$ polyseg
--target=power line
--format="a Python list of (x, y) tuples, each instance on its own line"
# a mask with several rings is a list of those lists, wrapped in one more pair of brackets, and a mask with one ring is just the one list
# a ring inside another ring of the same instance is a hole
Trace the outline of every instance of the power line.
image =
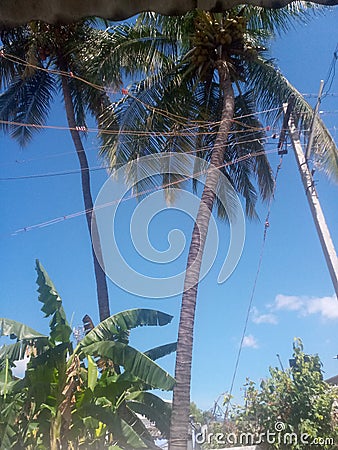
[[(183, 130), (165, 131), (161, 131), (147, 130), (143, 131), (130, 129), (121, 129), (112, 130), (105, 128), (93, 128), (73, 127), (54, 125), (46, 125), (4, 120), (0, 120), (0, 124), (7, 125), (30, 128), (43, 129), (49, 129), (65, 131), (84, 131), (90, 133), (113, 135), (128, 135), (137, 137), (150, 136), (167, 136), (171, 137), (180, 136), (188, 136), (192, 134), (197, 135), (205, 135), (209, 136), (218, 133), (218, 131), (211, 131), (210, 127), (218, 126), (220, 122), (205, 122), (202, 128), (209, 128), (205, 131), (197, 131), (202, 126), (192, 124), (191, 126), (187, 127)], [(234, 117), (231, 121), (244, 127), (246, 130), (234, 130), (230, 133), (243, 133), (249, 131), (253, 132), (266, 131), (266, 127), (253, 127), (245, 123), (239, 121), (239, 119), (275, 111), (281, 109), (278, 107), (260, 111), (256, 111), (246, 115)]]
[[(306, 98), (317, 98), (318, 94), (317, 92), (317, 94), (313, 93), (302, 93), (301, 95)], [(338, 97), (338, 93), (326, 93), (325, 96), (336, 97)]]
[[(59, 70), (47, 68), (32, 64), (12, 54), (6, 53), (2, 50), (0, 53), (0, 57), (7, 59), (12, 62), (28, 67), (45, 72), (58, 75), (64, 77), (76, 79), (94, 88), (95, 89), (105, 93), (110, 93), (111, 89), (110, 89), (105, 86), (101, 86), (76, 75), (72, 72), (67, 72)], [(132, 94), (129, 90), (123, 89), (121, 91), (123, 95), (128, 95), (129, 97), (143, 105), (146, 109), (164, 116), (175, 121), (180, 124), (179, 120), (182, 120), (184, 125), (186, 122), (186, 117), (177, 114), (171, 113), (169, 111), (158, 108), (144, 102), (140, 99)], [(208, 126), (209, 122), (204, 121), (200, 120), (195, 120), (195, 127)], [(249, 117), (257, 113), (247, 114), (240, 118)], [(275, 108), (265, 111), (269, 112), (281, 108)], [(235, 122), (237, 118), (233, 118), (232, 121)], [(218, 122), (213, 123), (216, 124), (220, 124), (219, 120)]]
[[(18, 159), (5, 163), (0, 163), (0, 167), (6, 167), (12, 165), (21, 166), (19, 165), (27, 164), (32, 162), (41, 161), (54, 158), (65, 156), (74, 156), (74, 150), (70, 150), (72, 151), (50, 154), (46, 154), (42, 156), (34, 158), (24, 159), (22, 160)], [(327, 110), (323, 111), (319, 111), (320, 114), (338, 114), (338, 110), (331, 111)], [(88, 147), (87, 146), (85, 150), (81, 150), (81, 152), (86, 152), (89, 150), (97, 150), (98, 144), (94, 146)], [(108, 143), (104, 145), (99, 145), (100, 150), (111, 147)], [(337, 127), (327, 127), (327, 130), (337, 132)], [(280, 129), (274, 128), (270, 126), (269, 130), (271, 133)], [(268, 136), (263, 139), (273, 138), (272, 136)], [(304, 129), (301, 131), (306, 132), (310, 130)], [(247, 130), (241, 130), (241, 132), (247, 132)], [(278, 133), (273, 133), (274, 137)], [(137, 138), (135, 138), (135, 142), (137, 142)], [(265, 145), (269, 145), (269, 143), (265, 143)]]
[[(0, 177), (0, 181), (12, 181), (32, 179), (36, 179), (62, 176), (78, 174), (80, 173), (89, 171), (90, 172), (100, 171), (104, 170), (109, 171), (116, 169), (124, 165), (124, 163), (120, 163), (112, 166), (97, 166), (88, 168), (80, 169), (69, 170), (54, 172), (50, 172), (38, 174), (24, 175), (20, 176), (6, 177)], [(219, 144), (223, 147), (227, 147), (231, 145), (242, 145), (255, 142), (259, 142), (261, 139), (259, 138), (242, 141), (238, 141), (233, 143)], [(202, 147), (198, 149), (198, 152), (205, 152), (211, 149), (208, 147)], [(191, 151), (182, 153), (182, 155), (192, 154), (196, 154), (196, 149)], [(267, 143), (267, 142), (263, 145), (275, 145), (273, 142)], [(272, 153), (267, 151), (264, 153)], [(264, 138), (267, 139), (273, 136)], [(212, 148), (217, 148), (216, 146)]]
[(81, 169), (77, 169), (66, 171), (57, 172), (53, 172), (38, 174), (26, 175), (22, 176), (10, 177), (4, 177), (0, 178), (0, 181), (14, 181), (18, 180), (35, 179), (43, 178), (54, 177), (69, 175), (79, 174), (79, 173), (88, 171), (91, 172), (102, 170), (107, 170), (108, 168), (100, 166), (98, 167), (87, 168)]
[(329, 85), (326, 91), (323, 95), (323, 99), (324, 98), (328, 95), (330, 91), (335, 77), (336, 71), (336, 65), (338, 58), (338, 43), (335, 49), (331, 63), (329, 67), (328, 73), (324, 83), (324, 88), (329, 82)]
[[(179, 184), (183, 182), (199, 176), (205, 174), (205, 169), (200, 172), (169, 183), (157, 186), (156, 187), (132, 194), (128, 197), (121, 198), (107, 203), (99, 206), (100, 209), (106, 207), (111, 206), (120, 202), (124, 202), (147, 194)], [(87, 214), (93, 210), (91, 209), (86, 209), (74, 213), (57, 217), (50, 220), (39, 223), (34, 225), (26, 226), (15, 231), (10, 236), (15, 236), (21, 233), (26, 232), (56, 224), (60, 222)], [(257, 157), (266, 155), (268, 153), (275, 153), (278, 151), (276, 149), (274, 150), (257, 152), (241, 156), (234, 160), (230, 162), (225, 163), (215, 168), (214, 170), (224, 168), (236, 164), (253, 157)]]
[(242, 351), (245, 337), (248, 325), (249, 319), (256, 290), (257, 283), (261, 268), (262, 264), (268, 229), (270, 225), (269, 221), (272, 203), (276, 189), (278, 176), (282, 166), (283, 156), (282, 154), (279, 162), (276, 172), (274, 180), (274, 186), (272, 194), (270, 199), (267, 213), (264, 226), (263, 240), (262, 241), (259, 259), (255, 277), (250, 297), (246, 315), (239, 347), (235, 363), (233, 375), (231, 381), (229, 392), (229, 400), (227, 404), (225, 415), (225, 420), (228, 415), (231, 397), (233, 390), (236, 377), (238, 370), (240, 358)]

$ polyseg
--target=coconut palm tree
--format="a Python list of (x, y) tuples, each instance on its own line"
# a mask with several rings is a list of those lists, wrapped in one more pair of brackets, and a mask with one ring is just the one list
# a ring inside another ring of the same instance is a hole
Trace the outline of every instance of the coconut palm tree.
[[(209, 163), (199, 209), (193, 230), (185, 277), (179, 327), (170, 440), (170, 450), (181, 450), (187, 447), (194, 320), (200, 269), (212, 209), (217, 202), (217, 190), (227, 188), (220, 185), (220, 172), (224, 174), (238, 192), (243, 196), (248, 217), (256, 217), (255, 206), (258, 195), (264, 200), (269, 198), (273, 191), (273, 179), (268, 160), (264, 152), (265, 130), (256, 112), (258, 108), (266, 111), (265, 118), (275, 120), (280, 113), (282, 104), (293, 96), (295, 100), (295, 110), (300, 126), (309, 126), (313, 113), (312, 108), (280, 72), (267, 52), (268, 41), (278, 33), (286, 31), (297, 18), (302, 23), (313, 9), (308, 4), (300, 2), (278, 11), (249, 6), (237, 7), (222, 14), (217, 14), (195, 10), (182, 17), (170, 18), (147, 14), (133, 27), (127, 25), (111, 29), (112, 50), (107, 54), (107, 41), (103, 47), (98, 42), (91, 64), (92, 71), (99, 70), (109, 79), (109, 68), (115, 58), (129, 58), (123, 53), (137, 41), (139, 55), (133, 59), (133, 63), (149, 75), (134, 85), (122, 100), (105, 111), (101, 118), (103, 127), (118, 125), (121, 132), (117, 136), (105, 135), (102, 153), (112, 165), (131, 161), (144, 155), (175, 152), (193, 152)], [(338, 180), (338, 154), (333, 139), (322, 123), (318, 122), (315, 145), (311, 150), (322, 169)], [(150, 59), (142, 55), (140, 43), (150, 41), (162, 57)], [(164, 183), (181, 181), (168, 170), (164, 177)], [(159, 178), (145, 181), (156, 184)], [(219, 208), (219, 212), (225, 216), (229, 213)], [(116, 44), (119, 37), (121, 44)]]
[[(270, 167), (264, 152), (264, 128), (255, 112), (258, 107), (268, 111), (265, 117), (276, 118), (282, 103), (295, 96), (295, 110), (301, 125), (307, 126), (311, 122), (312, 110), (297, 91), (278, 70), (273, 61), (269, 58), (266, 48), (269, 39), (278, 32), (287, 30), (295, 18), (305, 20), (308, 10), (305, 5), (299, 3), (282, 10), (272, 11), (255, 7), (234, 8), (223, 14), (194, 11), (180, 18), (169, 18), (148, 14), (136, 26), (142, 42), (147, 40), (147, 27), (151, 27), (153, 47), (163, 51), (168, 40), (177, 44), (176, 52), (167, 52), (167, 65), (161, 59), (159, 66), (143, 57), (145, 71), (150, 68), (150, 75), (132, 87), (130, 94), (105, 112), (102, 118), (103, 126), (111, 126), (117, 123), (123, 132), (117, 136), (105, 136), (103, 153), (112, 164), (123, 163), (147, 154), (163, 152), (193, 152), (210, 162), (192, 237), (187, 264), (179, 327), (170, 440), (170, 450), (186, 449), (187, 444), (193, 335), (196, 302), (200, 268), (211, 212), (216, 201), (220, 172), (224, 173), (238, 192), (244, 197), (248, 216), (254, 218), (257, 195), (256, 182), (260, 196), (266, 200), (273, 192), (273, 181)], [(338, 179), (338, 157), (335, 144), (323, 124), (318, 124), (316, 140), (321, 145), (312, 147), (317, 160), (328, 174)], [(114, 58), (114, 51), (105, 59), (98, 45), (96, 52), (100, 69), (109, 73), (108, 63)], [(111, 30), (115, 40), (120, 32), (126, 46), (129, 31), (127, 27)], [(153, 134), (135, 140), (135, 133), (146, 130), (157, 132), (158, 140)], [(236, 164), (236, 159), (249, 154), (261, 153)], [(234, 116), (241, 116), (240, 122), (234, 120)], [(192, 133), (182, 132), (189, 128)], [(167, 136), (174, 130), (176, 135)], [(146, 180), (154, 183), (158, 180)]]
[(53, 98), (60, 92), (64, 102), (67, 121), (80, 166), (82, 191), (87, 223), (91, 241), (96, 243), (97, 256), (92, 248), (100, 320), (107, 318), (110, 314), (107, 284), (104, 270), (99, 263), (101, 247), (94, 214), (88, 161), (81, 137), (81, 131), (85, 130), (87, 112), (90, 112), (97, 120), (104, 108), (110, 104), (107, 94), (79, 81), (78, 77), (84, 76), (80, 58), (80, 49), (86, 39), (96, 33), (95, 27), (84, 21), (68, 25), (53, 25), (34, 21), (22, 27), (1, 32), (0, 91), (0, 118), (2, 122), (0, 127), (23, 146), (31, 140), (34, 131), (40, 130), (33, 125), (41, 126), (45, 124), (50, 111)]

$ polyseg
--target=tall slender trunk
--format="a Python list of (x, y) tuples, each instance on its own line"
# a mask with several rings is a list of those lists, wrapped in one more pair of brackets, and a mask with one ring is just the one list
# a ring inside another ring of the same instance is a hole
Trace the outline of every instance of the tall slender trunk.
[[(110, 312), (107, 283), (105, 272), (99, 263), (98, 258), (103, 261), (99, 234), (96, 221), (95, 214), (93, 210), (93, 203), (90, 184), (90, 177), (88, 161), (86, 155), (79, 133), (76, 129), (76, 123), (74, 109), (68, 79), (64, 76), (61, 77), (62, 85), (62, 89), (65, 105), (67, 119), (71, 135), (77, 154), (81, 170), (81, 178), (83, 199), (86, 212), (86, 217), (88, 229), (91, 240), (91, 246), (94, 265), (99, 312), (99, 316), (101, 321), (110, 316)], [(99, 254), (97, 258), (94, 248), (93, 242), (95, 242), (95, 249)], [(61, 67), (62, 71), (65, 68)]]
[(176, 383), (173, 393), (173, 399), (171, 425), (170, 429), (169, 450), (186, 450), (187, 446), (189, 427), (191, 370), (192, 360), (193, 338), (195, 313), (198, 285), (203, 253), (211, 214), (215, 198), (216, 189), (219, 178), (219, 168), (223, 163), (225, 146), (233, 117), (234, 113), (234, 94), (226, 62), (218, 60), (217, 65), (221, 89), (223, 94), (223, 108), (220, 126), (212, 153), (205, 184), (193, 231), (189, 252), (185, 277), (185, 282), (181, 308), (178, 336), (175, 373)]

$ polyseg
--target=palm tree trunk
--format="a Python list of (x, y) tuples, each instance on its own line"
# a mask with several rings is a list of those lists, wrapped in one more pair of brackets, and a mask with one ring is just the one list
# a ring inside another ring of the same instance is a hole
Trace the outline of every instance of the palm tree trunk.
[(209, 222), (215, 198), (216, 189), (219, 178), (219, 172), (217, 168), (223, 164), (224, 158), (224, 152), (228, 134), (234, 114), (234, 94), (226, 62), (218, 61), (217, 66), (223, 98), (223, 107), (221, 121), (217, 137), (214, 146), (197, 216), (193, 231), (189, 252), (185, 277), (185, 282), (181, 308), (176, 357), (175, 377), (176, 383), (173, 393), (173, 400), (169, 446), (169, 450), (186, 450), (189, 430), (190, 398), (191, 369), (192, 361), (193, 337), (196, 302), (198, 285), (203, 253), (208, 230)]
[[(93, 203), (90, 184), (90, 177), (88, 161), (86, 155), (79, 133), (76, 129), (76, 123), (73, 103), (67, 77), (61, 76), (62, 88), (68, 124), (80, 165), (81, 171), (81, 178), (83, 199), (86, 212), (86, 217), (88, 229), (91, 240), (91, 244), (97, 292), (98, 303), (100, 322), (110, 316), (108, 292), (106, 276), (104, 270), (99, 263), (98, 257), (103, 262), (102, 253), (99, 234), (96, 221), (95, 214), (93, 210)], [(93, 243), (95, 243), (95, 248), (98, 255), (95, 254)]]

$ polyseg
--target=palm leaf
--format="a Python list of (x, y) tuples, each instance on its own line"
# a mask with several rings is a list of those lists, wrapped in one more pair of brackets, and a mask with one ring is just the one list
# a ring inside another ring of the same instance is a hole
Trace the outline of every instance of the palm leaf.
[[(15, 65), (12, 62), (5, 58), (1, 58), (0, 71), (0, 91), (5, 90), (10, 86), (11, 82), (13, 79), (17, 74)], [(0, 51), (4, 51), (4, 47), (0, 47)]]
[[(289, 100), (294, 95), (295, 101), (294, 115), (302, 128), (309, 129), (313, 116), (313, 109), (306, 101), (303, 97), (280, 72), (273, 63), (260, 57), (249, 65), (247, 69), (250, 77), (250, 85), (255, 94), (259, 104), (263, 110), (275, 110), (265, 115), (271, 120), (275, 120), (277, 116), (276, 109), (276, 105), (281, 105)], [(338, 179), (338, 151), (334, 140), (326, 127), (319, 117), (317, 118), (315, 128), (314, 145), (311, 150), (314, 157), (318, 163), (320, 169), (324, 171), (327, 175), (337, 181)]]
[[(49, 73), (42, 71), (36, 71), (32, 76), (25, 78), (16, 77), (5, 92), (0, 95), (0, 120), (7, 123), (0, 123), (0, 127), (6, 131), (9, 130), (11, 137), (17, 140), (22, 147), (32, 138), (33, 132), (40, 130), (39, 126), (44, 125), (49, 112), (53, 95), (55, 92), (55, 87), (53, 78)], [(21, 126), (6, 122), (15, 122), (25, 125)]]
[[(102, 122), (110, 126), (114, 123), (119, 125), (121, 134), (103, 137), (104, 146), (102, 152), (113, 167), (135, 159), (138, 163), (126, 166), (127, 180), (132, 182), (134, 191), (138, 194), (149, 191), (154, 186), (168, 186), (181, 187), (180, 177), (170, 170), (169, 152), (181, 154), (196, 152), (197, 156), (208, 160), (214, 145), (222, 109), (222, 98), (220, 94), (219, 84), (214, 81), (207, 83), (197, 83), (197, 78), (190, 79), (183, 76), (184, 70), (180, 69), (175, 73), (170, 70), (158, 76), (149, 77), (132, 87), (130, 96), (123, 99), (105, 112), (105, 117)], [(224, 154), (224, 163), (228, 166), (223, 170), (233, 187), (244, 197), (246, 204), (246, 212), (251, 218), (256, 216), (255, 207), (257, 196), (255, 181), (263, 199), (269, 198), (273, 190), (273, 179), (271, 169), (267, 158), (264, 154), (264, 134), (262, 125), (255, 115), (256, 107), (254, 92), (252, 90), (236, 97), (236, 116), (246, 116), (239, 122), (235, 121), (230, 134), (227, 149)], [(148, 176), (146, 163), (142, 165), (139, 156), (163, 153), (163, 166), (169, 170), (161, 170), (162, 177)], [(193, 187), (195, 188), (199, 173), (205, 168), (195, 162)], [(217, 210), (220, 217), (227, 217), (222, 203), (217, 196)], [(263, 153), (258, 157), (251, 157), (246, 160), (236, 163), (237, 158), (257, 152)], [(228, 213), (231, 212), (232, 199), (228, 196), (227, 203)], [(230, 192), (220, 185), (218, 189), (223, 192), (223, 196)], [(173, 190), (168, 187), (169, 199), (172, 200)], [(137, 133), (143, 133), (142, 136), (136, 138)], [(134, 184), (140, 177), (142, 181)], [(156, 111), (165, 111), (164, 115)], [(144, 136), (145, 130), (150, 133)], [(173, 137), (168, 133), (174, 132)]]
[(123, 75), (129, 78), (142, 76), (146, 73), (166, 67), (171, 59), (172, 51), (174, 47), (172, 39), (161, 34), (157, 28), (144, 26), (135, 27), (126, 23), (113, 26), (104, 31), (91, 29), (87, 33), (86, 39), (81, 51), (81, 59), (85, 65), (87, 74), (95, 74), (95, 77), (99, 76), (103, 84), (114, 90), (122, 84), (122, 77)]
[(284, 34), (291, 29), (295, 29), (297, 25), (307, 23), (318, 14), (326, 12), (322, 6), (311, 3), (306, 3), (302, 1), (298, 1), (287, 5), (283, 8), (277, 9), (257, 7), (250, 5), (246, 6), (243, 12), (248, 19), (248, 28), (252, 30), (258, 30), (263, 29), (268, 31), (272, 36)]
[(122, 343), (108, 341), (110, 342), (96, 342), (81, 349), (84, 353), (98, 357), (103, 357), (111, 359), (114, 363), (124, 367), (126, 371), (137, 377), (145, 383), (155, 388), (163, 390), (171, 390), (175, 384), (175, 380), (165, 371), (147, 356), (132, 347)]

